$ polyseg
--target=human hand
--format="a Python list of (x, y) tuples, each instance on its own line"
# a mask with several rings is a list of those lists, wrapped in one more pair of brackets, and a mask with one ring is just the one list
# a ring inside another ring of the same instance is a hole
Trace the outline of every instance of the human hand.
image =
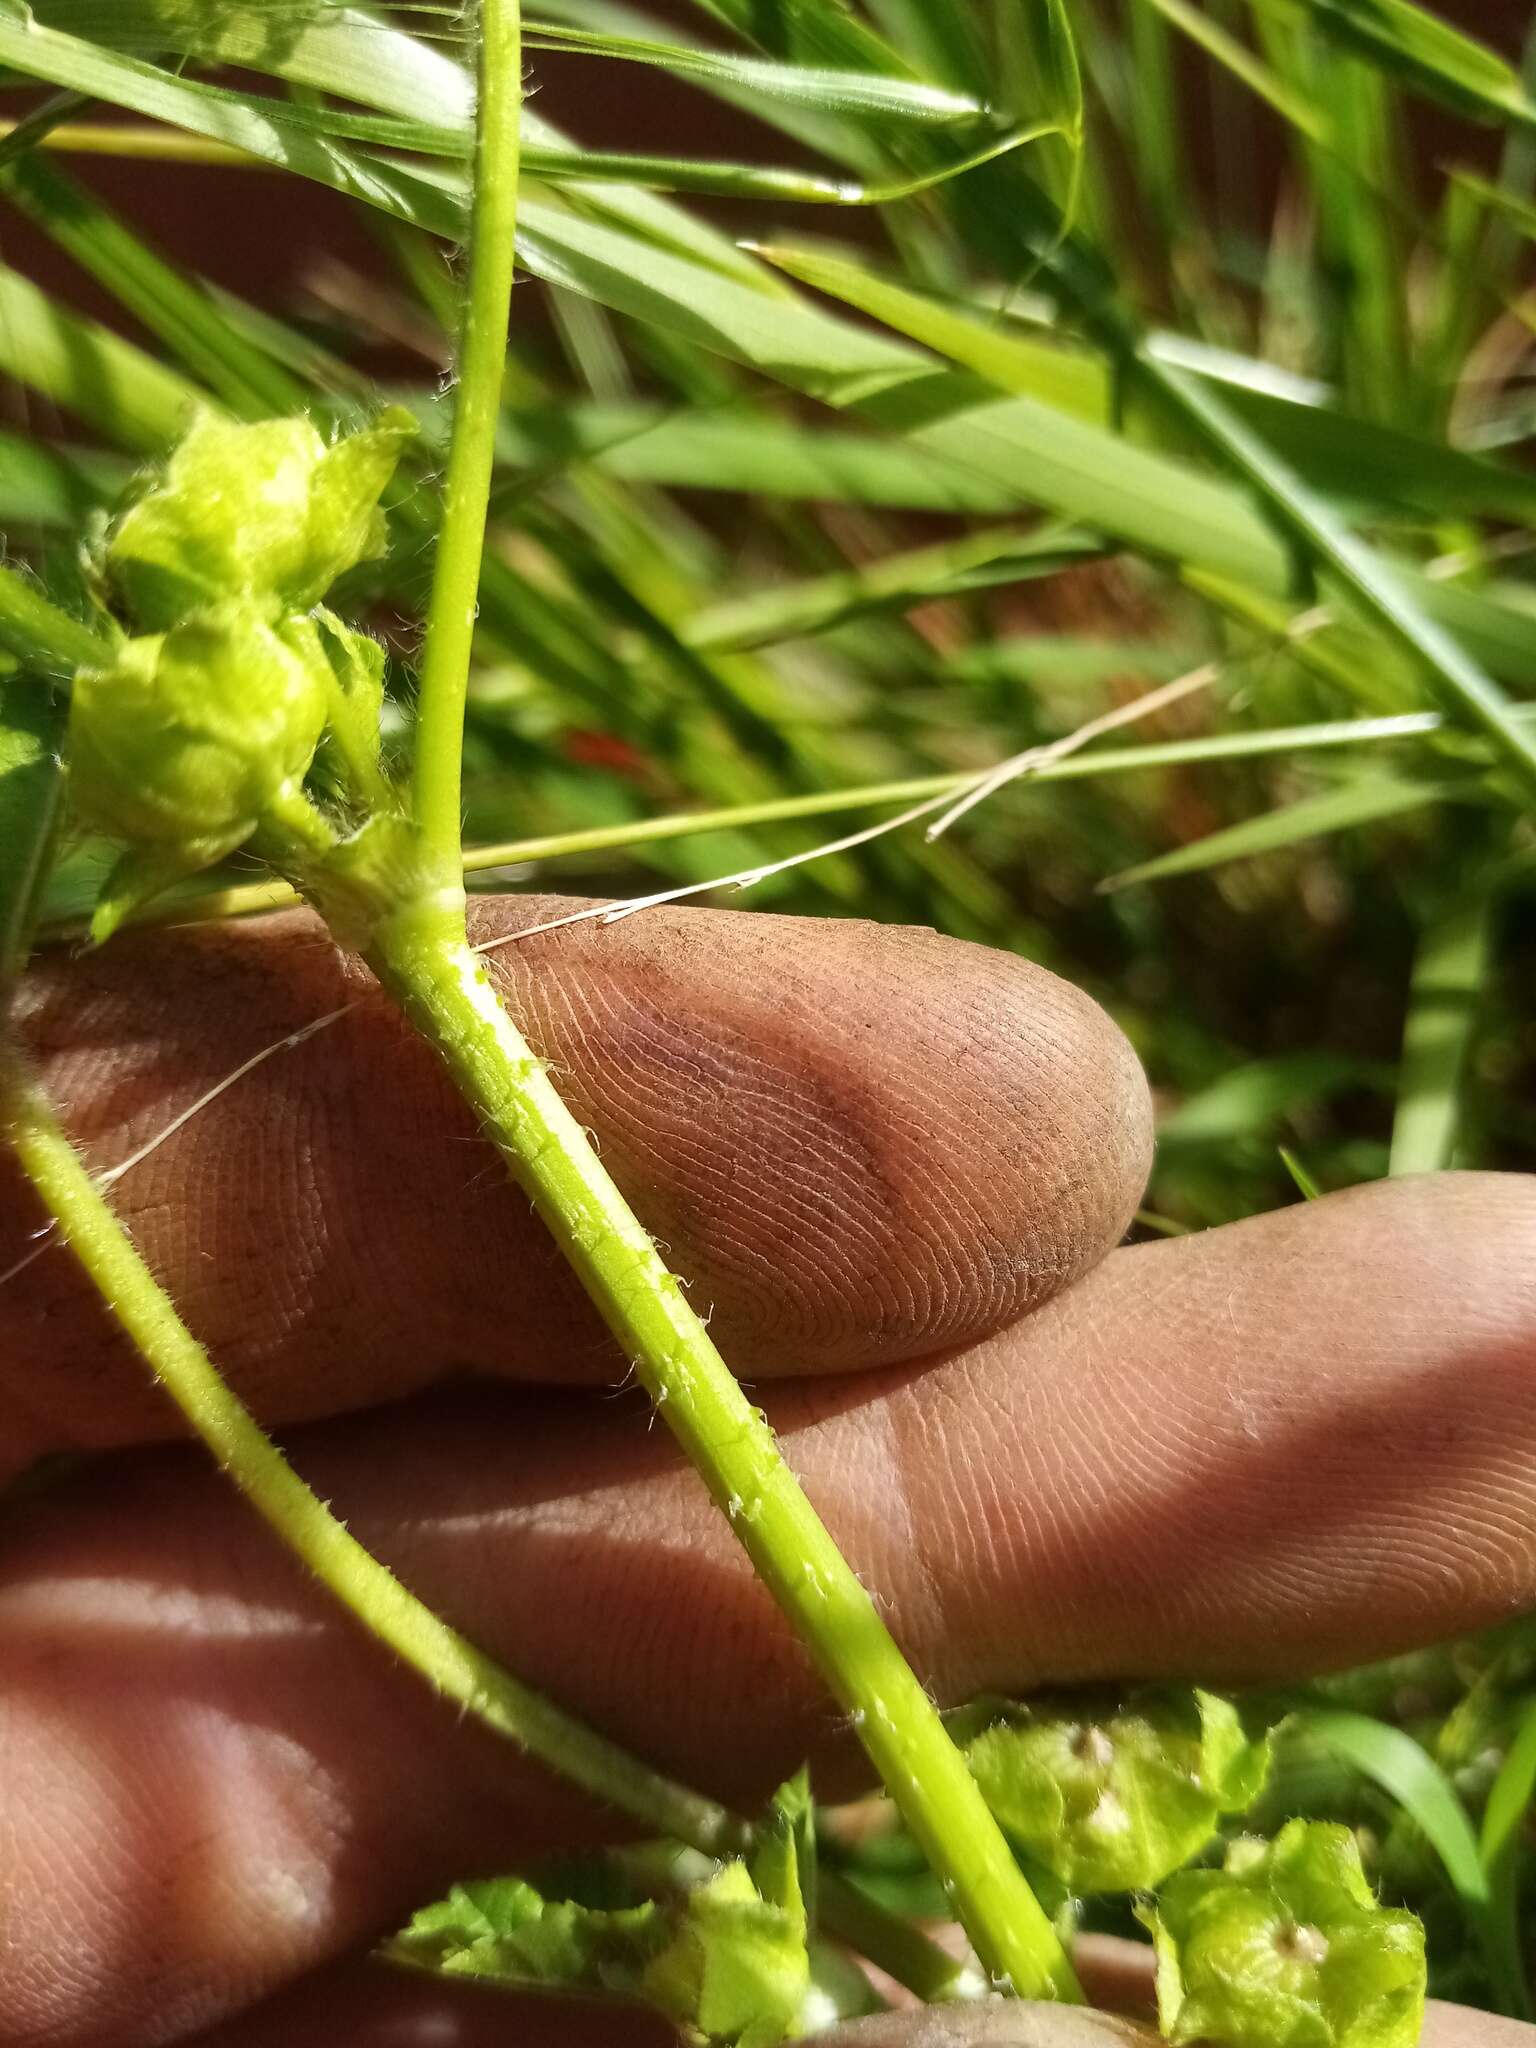
[[(1185, 1675), (1240, 1681), (1359, 1661), (1499, 1619), (1536, 1601), (1529, 1519), (1536, 1490), (1536, 1197), (1524, 1180), (1468, 1175), (1371, 1187), (1204, 1236), (1114, 1253), (1146, 1170), (1146, 1093), (1123, 1041), (1083, 997), (1014, 959), (915, 933), (680, 910), (552, 935), (501, 954), (512, 1001), (628, 1193), (714, 1316), (727, 1359), (764, 1391), (793, 1466), (942, 1700), (1069, 1677)], [(102, 1167), (127, 1154), (253, 1053), (355, 998), (339, 1022), (251, 1071), (120, 1183), (120, 1207), (194, 1328), (263, 1416), (289, 1425), (300, 1468), (414, 1588), (516, 1671), (675, 1774), (748, 1805), (810, 1753), (829, 1790), (858, 1782), (847, 1734), (697, 1483), (632, 1401), (600, 1397), (622, 1372), (585, 1302), (423, 1049), (302, 919), (134, 939), (33, 975), (23, 1026), (70, 1126)], [(0, 2043), (258, 2042), (577, 2041), (576, 2022), (361, 1975), (342, 1960), (454, 1879), (605, 1835), (610, 1820), (456, 1717), (327, 1605), (221, 1479), (169, 1436), (169, 1411), (57, 1247), (0, 1286), (0, 1470), (53, 1448), (132, 1446), (8, 1510), (0, 1560)], [(23, 1189), (0, 1183), (0, 1268), (23, 1254), (38, 1217)], [(483, 910), (480, 936), (549, 911), (526, 901)], [(608, 2013), (591, 2039), (648, 2039)]]

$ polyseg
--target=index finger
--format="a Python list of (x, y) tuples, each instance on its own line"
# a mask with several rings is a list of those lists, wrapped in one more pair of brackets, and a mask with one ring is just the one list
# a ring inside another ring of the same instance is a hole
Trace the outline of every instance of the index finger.
[[(1099, 1259), (1123, 1235), (1146, 1175), (1151, 1133), (1146, 1087), (1126, 1040), (1088, 997), (1028, 962), (921, 930), (668, 908), (611, 927), (577, 926), (492, 953), (505, 996), (579, 1117), (596, 1130), (609, 1168), (713, 1322), (729, 1362), (748, 1377), (894, 1364), (983, 1336), (1035, 1306)], [(343, 957), (314, 919), (300, 915), (134, 936), (84, 959), (46, 958), (29, 978), (20, 1026), (72, 1131), (101, 1168), (128, 1155), (251, 1057), (340, 1008), (336, 1023), (252, 1069), (119, 1183), (116, 1198), (142, 1250), (231, 1381), (268, 1420), (293, 1422), (397, 1397), (456, 1372), (614, 1382), (625, 1370), (579, 1286), (446, 1080), (361, 967)], [(173, 1415), (65, 1255), (52, 1248), (0, 1284), (0, 1474), (44, 1450), (117, 1444), (174, 1433)], [(42, 1215), (9, 1170), (0, 1165), (0, 1272), (25, 1252)], [(472, 938), (493, 939), (572, 907), (556, 898), (517, 898), (475, 905)]]

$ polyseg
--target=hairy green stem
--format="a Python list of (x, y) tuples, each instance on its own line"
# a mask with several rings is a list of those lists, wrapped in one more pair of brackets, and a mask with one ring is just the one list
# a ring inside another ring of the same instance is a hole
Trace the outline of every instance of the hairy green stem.
[(16, 570), (0, 565), (0, 646), (26, 665), (54, 675), (110, 659), (111, 647), (84, 624), (51, 603), (28, 578)]
[(460, 888), (462, 729), (469, 665), (477, 611), (484, 535), (501, 401), (513, 276), (520, 137), (520, 26), (518, 0), (480, 0), (477, 125), (469, 275), (458, 350), (455, 416), (429, 608), (414, 759), (413, 810), (427, 863), (440, 887)]
[(25, 1174), (57, 1221), (63, 1238), (195, 1433), (268, 1524), (342, 1605), (430, 1684), (498, 1733), (589, 1792), (650, 1827), (714, 1854), (736, 1853), (750, 1838), (745, 1825), (725, 1809), (656, 1773), (512, 1677), (416, 1598), (342, 1525), (292, 1467), (227, 1385), (137, 1251), (17, 1053), (0, 1043), (0, 1124)]
[(458, 913), (432, 900), (397, 911), (379, 926), (368, 959), (420, 1031), (435, 1045), (464, 1095), (578, 1272), (647, 1389), (779, 1605), (799, 1633), (935, 1870), (991, 1977), (1026, 1997), (1078, 1997), (1069, 1961), (930, 1699), (904, 1659), (863, 1585), (841, 1555), (782, 1457), (772, 1430), (730, 1373), (705, 1327), (496, 996), (483, 962), (467, 945)]

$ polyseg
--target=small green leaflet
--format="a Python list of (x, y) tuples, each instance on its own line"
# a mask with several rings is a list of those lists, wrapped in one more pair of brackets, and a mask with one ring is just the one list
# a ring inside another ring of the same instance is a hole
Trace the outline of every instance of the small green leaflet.
[(658, 2008), (703, 2048), (772, 2048), (797, 2034), (810, 1983), (807, 1912), (800, 1878), (801, 1850), (808, 1825), (809, 1802), (791, 1781), (775, 1802), (776, 1816), (750, 1861), (731, 1860), (683, 1896), (610, 1911), (544, 1897), (530, 1885), (512, 1878), (454, 1887), (447, 1898), (419, 1912), (383, 1952), (388, 1959), (442, 1974), (473, 1977), (506, 1986), (595, 1991), (632, 1998)]
[(1046, 1708), (984, 1702), (963, 1719), (985, 1723), (965, 1746), (967, 1760), (1003, 1830), (1021, 1852), (1050, 1871), (1071, 1893), (1092, 1894), (1150, 1888), (1197, 1853), (1213, 1835), (1221, 1815), (1245, 1810), (1261, 1790), (1270, 1760), (1268, 1739), (1250, 1740), (1232, 1703), (1202, 1690), (1165, 1689), (1137, 1694), (1125, 1701), (1093, 1695), (1050, 1703)]
[(1380, 1907), (1364, 1875), (1356, 1840), (1343, 1825), (1298, 1820), (1288, 1823), (1271, 1844), (1247, 1837), (1232, 1843), (1223, 1870), (1180, 1871), (1139, 1915), (1152, 1930), (1156, 1953), (1160, 2031), (1175, 2045), (1205, 2040), (1241, 2043), (1243, 2048), (1413, 2048), (1422, 2026), (1426, 1977), (1423, 1928), (1412, 1913)]

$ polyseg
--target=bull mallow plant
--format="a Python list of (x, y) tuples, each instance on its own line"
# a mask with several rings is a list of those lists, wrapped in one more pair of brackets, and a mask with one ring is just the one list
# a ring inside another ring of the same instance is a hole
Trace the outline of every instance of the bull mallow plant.
[[(406, 1966), (502, 1982), (605, 1991), (649, 2001), (696, 2041), (768, 2048), (858, 2007), (827, 1964), (826, 1937), (839, 1938), (929, 1996), (1078, 1997), (1067, 1949), (1080, 1901), (1131, 1896), (1154, 1936), (1161, 2025), (1172, 2040), (1221, 2039), (1249, 2048), (1408, 2048), (1423, 2016), (1424, 1945), (1413, 1917), (1377, 1904), (1347, 1829), (1301, 1818), (1267, 1841), (1222, 1840), (1263, 1789), (1273, 1740), (1265, 1716), (1199, 1689), (977, 1704), (947, 1726), (786, 1466), (767, 1421), (737, 1385), (694, 1309), (503, 1006), (465, 931), (461, 857), (461, 737), (509, 310), (520, 135), (519, 31), (513, 0), (482, 0), (469, 253), (454, 409), (410, 759), (403, 767), (382, 750), (384, 651), (331, 604), (336, 587), (386, 548), (385, 500), (418, 423), (391, 410), (336, 436), (302, 415), (243, 422), (209, 408), (193, 419), (167, 462), (142, 480), (89, 552), (86, 624), (13, 593), (13, 622), (69, 676), (68, 789), (77, 818), (121, 847), (90, 920), (97, 944), (166, 890), (243, 849), (298, 891), (372, 968), (437, 1054), (579, 1273), (645, 1388), (821, 1672), (973, 1946), (980, 1968), (956, 1965), (907, 1920), (821, 1865), (804, 1781), (785, 1787), (760, 1817), (741, 1816), (660, 1775), (519, 1682), (419, 1604), (305, 1486), (228, 1388), (132, 1245), (14, 1045), (0, 1041), (4, 1121), (17, 1158), (147, 1365), (255, 1507), (341, 1600), (433, 1686), (673, 1846), (664, 1877), (633, 1860), (619, 1872), (635, 1896), (615, 1902), (517, 1878), (459, 1887), (417, 1914), (386, 1951)], [(56, 820), (39, 804), (31, 828), (45, 846)]]
[[(69, 785), (79, 819), (123, 844), (91, 920), (97, 942), (171, 884), (251, 846), (362, 950), (438, 1050), (579, 1268), (669, 1422), (825, 1673), (985, 1961), (986, 1976), (943, 1975), (952, 1993), (986, 1984), (1040, 1998), (1077, 1995), (1064, 1944), (1074, 1897), (1153, 1893), (1162, 2016), (1173, 2039), (1226, 2038), (1267, 2048), (1397, 2048), (1415, 2038), (1425, 1979), (1411, 1916), (1378, 1908), (1336, 1830), (1294, 1823), (1259, 1862), (1237, 1843), (1223, 1868), (1182, 1871), (1262, 1789), (1269, 1749), (1228, 1700), (1201, 1690), (1039, 1703), (980, 1702), (948, 1733), (786, 1468), (766, 1422), (739, 1391), (684, 1297), (515, 1030), (463, 936), (461, 896), (441, 880), (406, 787), (381, 758), (382, 649), (324, 606), (333, 584), (383, 546), (381, 499), (413, 427), (393, 415), (329, 443), (303, 419), (240, 425), (207, 414), (111, 526), (99, 554), (101, 659), (75, 670), (68, 722)], [(171, 1393), (276, 1525), (347, 1600), (438, 1683), (589, 1788), (711, 1853), (739, 1846), (678, 1895), (611, 1909), (544, 1895), (522, 1879), (459, 1887), (401, 1931), (388, 1953), (409, 1965), (503, 1982), (619, 1992), (653, 2003), (696, 2040), (768, 2048), (835, 2010), (813, 1981), (804, 1852), (781, 1807), (751, 1827), (625, 1760), (491, 1671), (347, 1540), (224, 1390), (123, 1236), (13, 1054), (7, 1075), (13, 1142), (62, 1225)]]

